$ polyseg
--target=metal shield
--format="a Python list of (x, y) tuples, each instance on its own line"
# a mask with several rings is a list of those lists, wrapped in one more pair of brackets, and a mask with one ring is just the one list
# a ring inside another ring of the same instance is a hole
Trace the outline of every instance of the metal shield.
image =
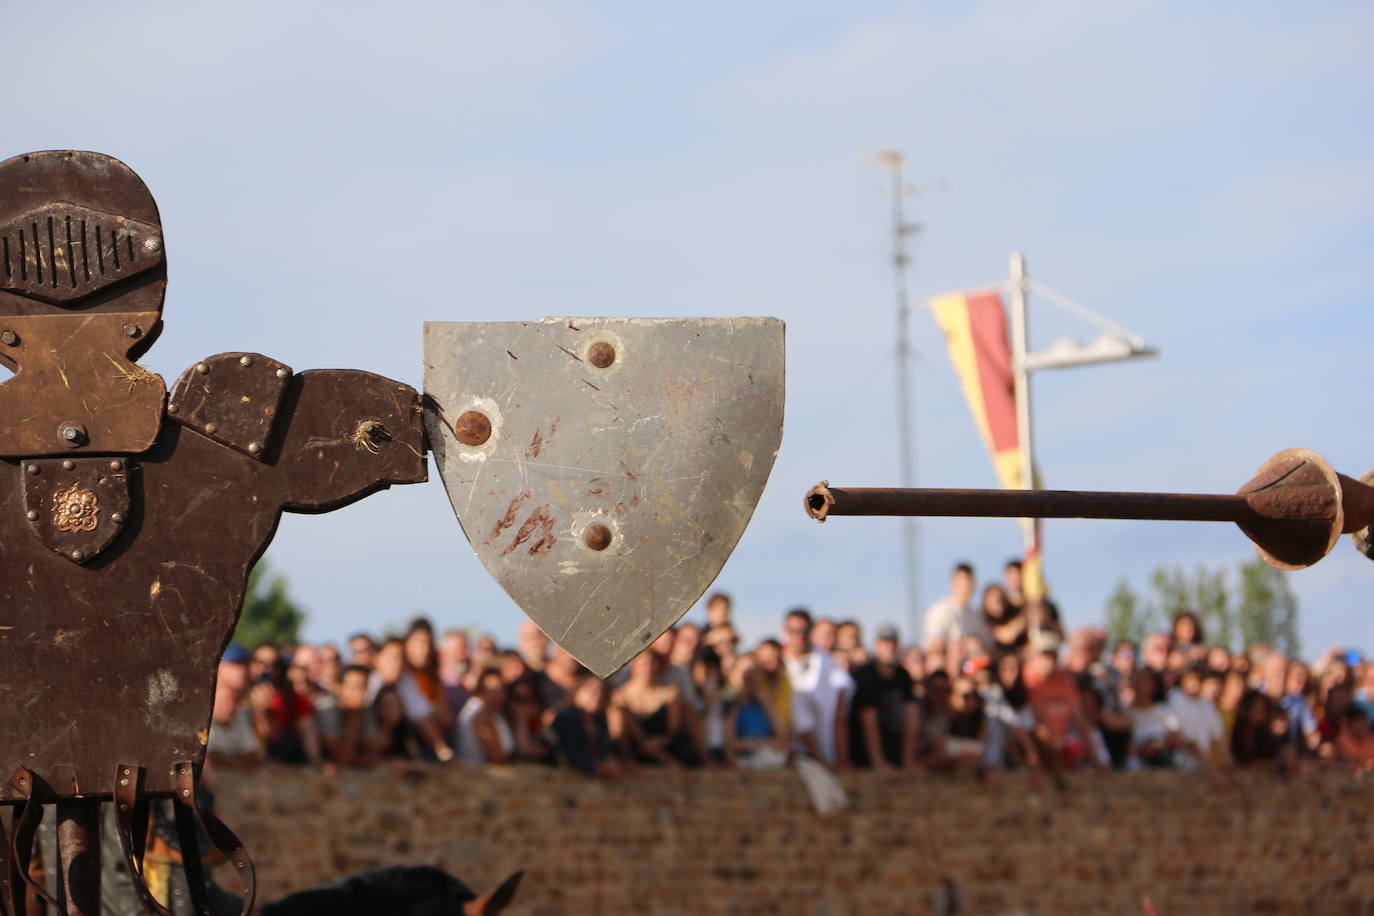
[(746, 527), (772, 468), (781, 439), (784, 402), (784, 323), (772, 318), (668, 319), (559, 319), (532, 322), (470, 323), (430, 322), (425, 325), (426, 422), (432, 450), (460, 524), (481, 561), (512, 598), (546, 633), (601, 677), (614, 672), (680, 618), (715, 579)]

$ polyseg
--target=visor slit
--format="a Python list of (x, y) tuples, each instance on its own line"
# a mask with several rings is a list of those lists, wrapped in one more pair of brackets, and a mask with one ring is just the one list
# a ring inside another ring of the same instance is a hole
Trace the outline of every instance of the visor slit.
[(88, 258), (87, 224), (85, 219), (80, 220), (81, 248), (84, 279), (89, 283), (90, 277), (90, 270)]

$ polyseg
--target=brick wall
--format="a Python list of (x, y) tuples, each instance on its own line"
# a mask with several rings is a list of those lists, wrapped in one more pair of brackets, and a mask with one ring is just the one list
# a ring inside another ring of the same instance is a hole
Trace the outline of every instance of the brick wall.
[(867, 772), (846, 777), (851, 809), (823, 820), (813, 814), (793, 773), (694, 773), (686, 781), (655, 771), (627, 784), (608, 784), (544, 768), (493, 768), (484, 772), (436, 771), (421, 775), (381, 772), (328, 775), (301, 771), (219, 774), (220, 813), (254, 854), (264, 901), (365, 868), (401, 863), (441, 865), (482, 892), (516, 869), (526, 871), (515, 914), (705, 913), (864, 914), (936, 912), (934, 899), (946, 878), (958, 886), (966, 913), (1141, 913), (1140, 896), (1148, 895), (1162, 915), (1209, 913), (1374, 913), (1374, 788), (1335, 774), (1289, 780), (1249, 773), (1221, 786), (1193, 774), (1081, 774), (1069, 793), (1034, 792), (1014, 773), (990, 790), (965, 778), (893, 783)]

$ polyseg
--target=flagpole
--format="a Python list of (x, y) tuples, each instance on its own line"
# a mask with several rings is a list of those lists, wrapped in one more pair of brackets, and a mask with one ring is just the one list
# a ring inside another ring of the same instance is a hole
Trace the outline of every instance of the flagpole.
[[(1010, 270), (1012, 361), (1020, 463), (1021, 489), (1034, 489), (1034, 459), (1028, 363), (1028, 305), (1029, 283), (1024, 256), (1019, 252), (1013, 252), (1010, 258)], [(1024, 549), (1027, 554), (1036, 547), (1036, 520), (1022, 517), (1021, 522)], [(1040, 565), (1043, 571), (1043, 557)]]
[[(907, 192), (904, 180), (904, 158), (900, 152), (886, 151), (879, 154), (879, 161), (891, 174), (892, 250), (897, 311), (896, 347), (899, 472), (905, 487), (915, 486), (916, 476), (915, 435), (916, 421), (913, 408), (909, 366), (909, 320), (910, 312), (906, 279), (909, 257), (906, 252), (906, 239), (916, 228), (905, 220), (903, 200)], [(919, 543), (918, 522), (913, 518), (903, 518), (902, 523), (903, 561), (906, 589), (906, 607), (910, 639), (914, 644), (921, 629)]]

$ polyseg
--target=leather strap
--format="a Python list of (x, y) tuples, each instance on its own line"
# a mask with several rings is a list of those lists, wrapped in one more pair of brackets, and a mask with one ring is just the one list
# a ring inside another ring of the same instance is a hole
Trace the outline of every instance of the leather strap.
[[(20, 916), (15, 907), (13, 892), (15, 885), (22, 882), (11, 868), (12, 860), (10, 852), (10, 842), (5, 823), (0, 818), (0, 913), (4, 916)], [(12, 816), (17, 817), (19, 813), (17, 809), (12, 812)]]
[(143, 871), (143, 855), (147, 832), (148, 803), (138, 801), (138, 793), (142, 783), (143, 769), (135, 765), (121, 764), (117, 767), (113, 795), (115, 821), (126, 867), (132, 881), (134, 891), (145, 913), (151, 916), (175, 916), (172, 912), (157, 901), (147, 886)]
[(254, 866), (241, 841), (225, 824), (212, 814), (202, 813), (196, 802), (196, 774), (191, 762), (179, 762), (174, 767), (176, 778), (175, 810), (179, 844), (193, 904), (199, 913), (209, 916), (213, 916), (206, 894), (203, 865), (201, 861), (198, 835), (195, 828), (199, 826), (211, 843), (235, 868), (242, 884), (243, 896), (241, 916), (248, 916), (254, 905), (256, 894), (256, 882)]
[(22, 811), (16, 814), (11, 828), (10, 845), (12, 860), (11, 869), (19, 872), (22, 879), (39, 897), (60, 913), (63, 909), (53, 897), (31, 877), (30, 870), (33, 844), (38, 826), (43, 816), (43, 803), (45, 799), (55, 800), (55, 793), (28, 769), (21, 766), (14, 771), (9, 781), (10, 789), (25, 800)]

